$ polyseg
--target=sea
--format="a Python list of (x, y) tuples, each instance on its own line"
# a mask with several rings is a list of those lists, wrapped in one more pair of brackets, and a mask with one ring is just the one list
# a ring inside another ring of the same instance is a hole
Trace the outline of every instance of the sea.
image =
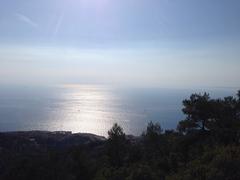
[(126, 134), (141, 135), (145, 130), (150, 121), (159, 123), (163, 129), (175, 129), (179, 121), (184, 119), (185, 115), (182, 112), (182, 101), (190, 97), (191, 93), (199, 93), (208, 92), (214, 98), (221, 98), (227, 96), (234, 96), (237, 92), (238, 88), (193, 88), (189, 89), (179, 88), (162, 88), (156, 87), (152, 88), (134, 87), (118, 87), (107, 85), (102, 85), (64, 84), (66, 85), (44, 86), (12, 86), (8, 85), (0, 86), (0, 132), (13, 131), (30, 131), (34, 130), (51, 131), (71, 131), (74, 133), (90, 133), (105, 136), (114, 123), (118, 123), (123, 129)]

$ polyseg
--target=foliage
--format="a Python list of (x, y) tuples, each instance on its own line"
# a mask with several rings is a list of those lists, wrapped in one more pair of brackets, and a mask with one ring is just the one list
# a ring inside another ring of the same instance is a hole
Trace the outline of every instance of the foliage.
[[(186, 119), (179, 122), (177, 130), (167, 130), (163, 131), (159, 123), (150, 122), (141, 137), (134, 137), (126, 136), (123, 130), (118, 124), (114, 124), (112, 128), (108, 131), (108, 137), (107, 141), (101, 144), (84, 144), (80, 146), (53, 149), (50, 147), (37, 147), (33, 150), (31, 145), (27, 145), (24, 139), (17, 143), (13, 140), (9, 141), (6, 137), (0, 135), (0, 179), (9, 180), (20, 179), (31, 179), (42, 180), (42, 179), (55, 180), (143, 180), (236, 180), (240, 179), (240, 90), (236, 97), (228, 97), (221, 99), (211, 99), (207, 93), (201, 94), (192, 94), (190, 98), (183, 101), (183, 111), (186, 115)], [(3, 146), (9, 147), (5, 152)]]
[(108, 131), (108, 135), (107, 148), (107, 153), (108, 155), (112, 166), (116, 166), (117, 167), (122, 166), (124, 162), (124, 158), (126, 154), (127, 148), (127, 142), (125, 133), (123, 131), (122, 126), (121, 128), (118, 124), (114, 124), (112, 128)]
[(183, 113), (187, 115), (187, 117), (185, 121), (180, 122), (178, 129), (182, 131), (188, 131), (194, 129), (199, 129), (206, 130), (207, 127), (208, 129), (208, 125), (212, 115), (210, 99), (209, 94), (205, 93), (203, 95), (201, 94), (195, 94), (191, 95), (189, 100), (187, 99), (183, 101), (184, 108), (182, 109)]

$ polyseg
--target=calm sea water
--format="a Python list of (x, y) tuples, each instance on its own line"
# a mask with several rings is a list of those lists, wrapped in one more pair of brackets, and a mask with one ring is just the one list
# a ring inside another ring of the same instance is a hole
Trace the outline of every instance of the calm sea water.
[(93, 133), (106, 136), (109, 128), (116, 122), (124, 128), (125, 132), (137, 135), (141, 134), (149, 121), (159, 122), (164, 129), (171, 129), (176, 127), (178, 121), (185, 118), (181, 111), (182, 107), (182, 100), (188, 98), (191, 93), (207, 91), (214, 95), (214, 97), (222, 97), (228, 95), (234, 95), (237, 89), (224, 89), (222, 88), (198, 90), (184, 90), (153, 88), (113, 88), (108, 86), (86, 85), (66, 85), (64, 86), (58, 86), (43, 88), (4, 86), (0, 86), (0, 131), (42, 130), (57, 131), (65, 130), (65, 131)]

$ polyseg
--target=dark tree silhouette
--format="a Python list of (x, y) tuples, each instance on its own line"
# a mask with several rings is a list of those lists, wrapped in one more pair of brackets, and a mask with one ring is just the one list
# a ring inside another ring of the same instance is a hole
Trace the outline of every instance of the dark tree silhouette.
[(113, 166), (118, 166), (116, 167), (122, 166), (124, 159), (125, 154), (126, 152), (126, 148), (127, 142), (125, 133), (123, 131), (122, 127), (121, 127), (116, 123), (115, 123), (112, 128), (108, 131), (108, 143), (107, 147), (108, 151), (108, 154), (110, 158), (110, 161)]
[(182, 121), (180, 121), (178, 128), (179, 131), (186, 132), (190, 130), (196, 129), (200, 129), (204, 131), (207, 129), (208, 129), (208, 125), (211, 120), (212, 116), (212, 108), (211, 101), (209, 95), (210, 94), (204, 93), (203, 95), (201, 94), (192, 94), (190, 97), (190, 99), (187, 99), (183, 101), (184, 108), (182, 109), (183, 113), (187, 115), (186, 119)]
[(192, 94), (189, 99), (183, 101), (183, 112), (187, 115), (185, 120), (181, 121), (178, 126), (179, 131), (171, 130), (167, 130), (163, 131), (160, 124), (151, 122), (149, 123), (145, 132), (140, 137), (130, 136), (126, 136), (123, 130), (118, 124), (114, 124), (112, 128), (108, 131), (108, 139), (104, 141), (101, 137), (97, 140), (90, 135), (88, 143), (82, 142), (82, 138), (86, 139), (86, 135), (69, 135), (57, 136), (51, 133), (43, 136), (37, 133), (26, 132), (0, 133), (0, 179), (8, 180), (23, 179), (33, 179), (40, 180), (44, 179), (53, 180), (57, 179), (75, 180), (79, 179), (84, 180), (101, 180), (105, 179), (114, 180), (193, 180), (217, 180), (240, 180), (240, 90), (236, 96), (231, 96), (220, 99), (210, 99), (208, 94)]
[(187, 116), (185, 120), (179, 122), (177, 129), (181, 132), (186, 133), (192, 132), (194, 130), (198, 130), (209, 131), (216, 136), (215, 140), (217, 139), (222, 142), (227, 143), (234, 142), (238, 142), (240, 138), (240, 92), (239, 90), (236, 97), (231, 96), (220, 99), (210, 99), (209, 94), (205, 93), (203, 94), (194, 94), (190, 96), (190, 99), (184, 100), (183, 103), (184, 106), (183, 111)]
[(150, 123), (149, 121), (146, 132), (143, 133), (143, 135), (145, 139), (146, 140), (153, 143), (157, 141), (159, 138), (159, 137), (163, 132), (163, 131), (159, 123), (154, 124), (152, 121)]

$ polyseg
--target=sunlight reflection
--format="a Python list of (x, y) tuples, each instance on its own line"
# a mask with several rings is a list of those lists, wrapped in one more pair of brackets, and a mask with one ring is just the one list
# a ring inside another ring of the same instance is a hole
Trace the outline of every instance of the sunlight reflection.
[(102, 135), (106, 135), (106, 129), (109, 129), (113, 123), (114, 119), (114, 115), (112, 111), (110, 111), (108, 102), (112, 99), (115, 97), (106, 88), (98, 87), (99, 88), (88, 86), (84, 86), (70, 85), (65, 87), (67, 91), (63, 95), (63, 99), (66, 100), (62, 108), (63, 114), (63, 119), (62, 123), (63, 129), (70, 129), (74, 132), (88, 132)]

